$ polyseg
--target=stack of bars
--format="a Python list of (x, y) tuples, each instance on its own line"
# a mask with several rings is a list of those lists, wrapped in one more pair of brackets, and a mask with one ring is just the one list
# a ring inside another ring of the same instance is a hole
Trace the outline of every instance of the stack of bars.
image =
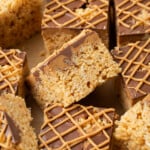
[(98, 108), (91, 106), (86, 107), (79, 104), (74, 104), (89, 95), (96, 87), (101, 85), (109, 79), (116, 77), (120, 71), (118, 64), (113, 61), (113, 59), (105, 45), (103, 43), (98, 34), (94, 31), (86, 29), (82, 31), (72, 39), (65, 43), (61, 48), (54, 52), (42, 62), (32, 69), (30, 74), (27, 79), (28, 85), (33, 96), (37, 102), (44, 110), (44, 122), (41, 128), (41, 131), (39, 135), (40, 145), (39, 144), (40, 150), (47, 149), (60, 150), (64, 149), (68, 150), (91, 149), (111, 149), (112, 140), (111, 140), (114, 124), (116, 118), (116, 114), (114, 108)]
[(27, 62), (26, 53), (21, 51), (17, 49), (13, 49), (12, 47), (17, 47), (16, 45), (25, 40), (29, 38), (34, 34), (39, 31), (40, 31), (42, 14), (42, 0), (0, 0), (0, 150), (38, 150), (37, 138), (35, 134), (33, 129), (30, 124), (32, 120), (30, 110), (26, 108), (25, 100), (20, 97), (25, 97), (25, 89), (24, 84), (25, 78), (29, 72)]
[(47, 54), (52, 54), (54, 50), (58, 49), (66, 42), (70, 40), (74, 37), (83, 29), (92, 29), (97, 31), (105, 44), (108, 46), (108, 16), (107, 14), (109, 5), (108, 0), (87, 0), (89, 1), (83, 0), (66, 0), (60, 1), (56, 0), (52, 0), (47, 4), (45, 9), (44, 12), (44, 16), (42, 22), (42, 33), (43, 37), (47, 50)]
[(42, 33), (47, 52), (48, 55), (53, 53), (56, 50), (60, 48), (63, 44), (71, 39), (77, 35), (81, 30), (86, 29), (91, 29), (96, 31), (102, 39), (106, 46), (110, 48), (117, 45), (117, 46), (126, 44), (130, 42), (134, 42), (138, 40), (145, 40), (149, 38), (150, 32), (149, 26), (150, 26), (149, 16), (150, 12), (150, 5), (149, 0), (126, 0), (122, 1), (118, 0), (84, 0), (62, 0), (64, 1), (56, 0), (51, 0), (46, 6), (44, 12), (44, 16), (42, 22)]
[(29, 71), (28, 70), (27, 60), (26, 57), (26, 53), (21, 51), (17, 49), (1, 49), (0, 47), (0, 149), (3, 150), (38, 150), (38, 148), (36, 136), (33, 129), (30, 125), (31, 121), (32, 120), (30, 111), (26, 108), (26, 105), (24, 99), (20, 97), (19, 96), (24, 96), (25, 90), (24, 86), (24, 82), (25, 78)]
[(115, 0), (116, 16), (117, 21), (116, 24), (117, 30), (118, 46), (112, 51), (115, 61), (119, 64), (122, 69), (118, 86), (119, 97), (126, 111), (121, 117), (119, 121), (116, 122), (116, 128), (114, 132), (114, 143), (116, 150), (120, 149), (121, 150), (134, 150), (132, 149), (141, 150), (150, 150), (150, 142), (149, 137), (150, 133), (149, 128), (150, 124), (149, 123), (149, 117), (148, 115), (150, 111), (150, 16), (150, 4), (149, 0), (136, 0), (138, 1), (130, 0), (126, 0), (122, 1), (118, 0)]
[[(0, 48), (0, 149), (5, 150), (80, 150), (110, 150), (112, 147), (112, 136), (114, 139), (114, 144), (117, 149), (124, 150), (150, 150), (149, 114), (150, 110), (150, 4), (149, 0), (54, 0), (50, 0), (45, 7), (41, 26), (41, 16), (42, 0), (0, 0), (0, 46), (4, 48)], [(116, 116), (116, 112), (114, 108), (106, 108), (81, 105), (80, 101), (86, 97), (98, 87), (101, 86), (109, 80), (118, 77), (119, 72), (120, 74), (117, 86), (118, 95), (124, 107), (127, 111), (115, 125)], [(40, 24), (43, 38), (47, 52), (47, 58), (29, 71), (27, 63), (26, 53), (16, 49), (3, 49), (13, 46), (40, 30)], [(32, 95), (44, 112), (44, 117), (40, 132), (38, 136), (39, 146), (33, 129), (30, 125), (32, 119), (30, 111), (26, 106), (25, 101), (22, 97), (26, 94), (24, 85), (25, 77), (30, 91)], [(113, 49), (110, 54), (108, 47)]]

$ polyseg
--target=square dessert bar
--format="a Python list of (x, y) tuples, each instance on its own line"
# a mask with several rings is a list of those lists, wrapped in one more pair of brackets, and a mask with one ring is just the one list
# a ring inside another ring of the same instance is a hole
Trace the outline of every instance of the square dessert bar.
[(85, 97), (94, 90), (97, 86), (101, 85), (107, 81), (108, 79), (116, 77), (120, 71), (119, 65), (114, 61), (108, 50), (102, 42), (97, 33), (93, 31), (89, 30), (83, 30), (81, 33), (71, 40), (63, 45), (58, 51), (51, 55), (46, 59), (31, 70), (31, 74), (29, 76), (27, 80), (32, 93), (34, 97), (37, 101), (40, 106), (44, 106), (48, 103), (62, 103), (67, 106), (75, 102), (80, 100)]
[(113, 0), (115, 1), (117, 26), (117, 31), (119, 43), (117, 44), (123, 45), (129, 42), (133, 42), (135, 41), (147, 39), (149, 36), (150, 38), (150, 1), (148, 0)]
[(26, 53), (24, 52), (22, 52), (16, 49), (9, 49), (11, 50), (1, 49), (0, 47), (0, 95), (4, 93), (11, 93), (17, 95), (23, 95), (24, 93), (24, 86), (23, 88), (24, 79), (28, 72), (28, 68), (27, 64)]
[(143, 101), (140, 101), (137, 103), (126, 112), (124, 113), (126, 114), (122, 115), (120, 120), (115, 122), (116, 126), (116, 128), (114, 132), (114, 145), (118, 148), (115, 150), (127, 150), (125, 149), (132, 150), (149, 150), (150, 148), (150, 139), (149, 141), (150, 136), (150, 132), (149, 128), (150, 124), (150, 116), (149, 118), (150, 110), (150, 95), (149, 95), (145, 97)]
[(126, 46), (121, 47), (114, 50), (113, 50), (112, 54), (113, 54), (115, 59), (119, 64), (122, 69), (122, 73), (121, 92), (121, 96), (126, 108), (128, 108), (130, 107), (138, 101), (143, 99), (143, 97), (150, 93), (150, 39), (149, 39), (145, 41), (139, 41), (134, 43), (130, 43)]
[(29, 109), (27, 109), (24, 99), (21, 98), (12, 94), (2, 94), (4, 95), (0, 95), (0, 149), (3, 150), (38, 150), (38, 148), (37, 139), (33, 129), (30, 125), (32, 118), (31, 119), (31, 114)]
[(114, 123), (115, 118), (116, 120), (116, 114), (114, 109), (112, 108), (98, 108), (91, 106), (84, 106), (77, 104), (71, 106), (66, 108), (59, 104), (53, 104), (55, 105), (50, 105), (45, 108), (44, 113), (44, 122), (41, 128), (40, 134), (39, 135), (39, 139), (40, 143), (39, 146), (40, 150), (44, 150), (42, 149), (49, 150), (47, 149), (60, 150), (64, 149), (67, 150), (79, 150), (83, 149), (92, 150), (97, 150), (101, 149), (106, 150), (110, 150), (111, 144), (111, 139)]
[(41, 29), (42, 11), (42, 1), (44, 0), (0, 0), (0, 47), (7, 48), (12, 48), (12, 47), (26, 39), (30, 38), (30, 37)]
[(55, 50), (61, 47), (64, 43), (68, 41), (78, 34), (81, 30), (82, 29), (93, 29), (97, 31), (104, 42), (107, 46), (108, 39), (107, 22), (108, 14), (107, 16), (108, 8), (108, 0), (62, 0), (52, 0), (47, 4), (44, 12), (44, 16), (42, 22), (42, 33), (47, 50), (48, 54), (50, 54)]

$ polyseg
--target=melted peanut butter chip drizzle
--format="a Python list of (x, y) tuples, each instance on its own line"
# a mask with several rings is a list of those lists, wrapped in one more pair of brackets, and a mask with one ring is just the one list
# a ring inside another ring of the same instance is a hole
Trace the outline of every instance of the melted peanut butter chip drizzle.
[(134, 99), (144, 96), (150, 93), (150, 39), (146, 40), (148, 41), (143, 41), (139, 42), (131, 43), (126, 46), (120, 47), (122, 48), (117, 48), (112, 52), (116, 61), (117, 61), (122, 69), (122, 74), (125, 85), (125, 86), (127, 89), (131, 98)]
[(50, 1), (47, 5), (44, 14), (44, 18), (42, 22), (42, 28), (49, 28), (47, 27), (56, 28), (61, 28), (59, 27), (80, 29), (85, 28), (93, 28), (106, 30), (107, 26), (107, 21), (108, 15), (107, 17), (108, 7), (108, 1), (106, 0), (52, 0), (54, 1)]
[(50, 106), (49, 106), (45, 109), (44, 114), (44, 123), (42, 126), (41, 131), (39, 135), (40, 145), (39, 145), (41, 150), (55, 149), (60, 150), (64, 149), (69, 150), (78, 150), (83, 149), (90, 150), (109, 149), (111, 141), (111, 138), (114, 121), (115, 115), (115, 110), (110, 108), (106, 109), (102, 108), (95, 108), (91, 106), (84, 107), (84, 106), (76, 104), (67, 108), (63, 108), (60, 104), (55, 104)]
[(10, 50), (2, 50), (0, 47), (0, 94), (5, 93), (9, 93), (16, 94), (18, 87), (18, 83), (20, 80), (23, 68), (25, 56), (25, 53), (17, 50), (12, 49)]
[(115, 0), (117, 14), (118, 24), (118, 34), (121, 35), (139, 34), (150, 33), (150, 1), (148, 0)]

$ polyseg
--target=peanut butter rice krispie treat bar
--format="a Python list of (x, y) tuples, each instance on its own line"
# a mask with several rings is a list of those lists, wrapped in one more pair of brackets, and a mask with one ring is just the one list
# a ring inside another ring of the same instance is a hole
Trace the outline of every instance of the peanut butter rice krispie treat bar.
[(54, 150), (84, 150), (82, 149), (91, 150), (110, 150), (112, 141), (111, 139), (114, 125), (114, 122), (116, 118), (116, 114), (114, 109), (112, 108), (98, 108), (91, 106), (85, 106), (87, 107), (77, 104), (73, 105), (69, 107), (65, 108), (60, 104), (53, 104), (55, 105), (50, 105), (45, 108), (44, 113), (44, 122), (41, 128), (41, 130), (39, 136), (39, 146), (40, 150), (46, 149), (45, 150), (51, 149)]
[(62, 103), (67, 106), (85, 97), (94, 90), (97, 86), (102, 84), (107, 81), (107, 79), (111, 78), (116, 77), (120, 70), (117, 63), (114, 62), (109, 52), (101, 40), (96, 32), (89, 30), (84, 30), (77, 36), (68, 42), (60, 49), (54, 54), (50, 56), (44, 61), (31, 70), (31, 74), (28, 78), (28, 83), (31, 89), (33, 95), (39, 104), (43, 106), (47, 103), (54, 103), (58, 102)]
[(42, 0), (0, 0), (0, 46), (4, 48), (6, 48), (11, 47), (20, 42), (28, 38), (34, 34), (35, 32), (40, 31), (41, 21), (41, 12)]
[(28, 72), (28, 68), (26, 54), (25, 52), (21, 52), (20, 50), (16, 49), (1, 49), (0, 47), (0, 95), (6, 93), (11, 93), (15, 95), (19, 95), (22, 96), (24, 95), (24, 82), (25, 76), (26, 76)]
[(32, 119), (30, 113), (30, 112), (26, 107), (25, 103), (23, 99), (12, 94), (5, 94), (0, 96), (0, 149), (3, 150), (38, 150), (37, 139), (32, 127), (31, 128), (30, 123)]
[(44, 16), (42, 22), (42, 33), (45, 44), (47, 49), (47, 53), (50, 54), (55, 50), (60, 48), (64, 43), (68, 41), (74, 37), (83, 29), (93, 29), (97, 31), (105, 44), (108, 45), (108, 29), (107, 24), (108, 14), (107, 16), (109, 1), (107, 0), (57, 0), (51, 0), (46, 6), (44, 13)]
[(138, 41), (134, 43), (129, 43), (128, 45), (120, 47), (121, 48), (117, 48), (111, 53), (113, 54), (115, 59), (119, 64), (122, 69), (122, 73), (120, 74), (122, 75), (121, 82), (120, 86), (121, 84), (120, 92), (121, 98), (125, 108), (127, 109), (129, 108), (138, 101), (143, 99), (146, 95), (150, 94), (150, 37), (148, 40), (144, 41)]
[(121, 117), (120, 121), (116, 121), (117, 128), (116, 128), (114, 133), (115, 143), (117, 146), (119, 150), (149, 150), (150, 148), (150, 129), (149, 131), (150, 123), (150, 116), (149, 118), (150, 110), (150, 95), (149, 95), (142, 101), (140, 101), (132, 107)]
[(150, 1), (148, 0), (113, 0), (115, 1), (117, 26), (118, 42), (119, 45), (125, 45), (126, 43), (133, 42), (146, 39), (149, 37), (150, 37)]

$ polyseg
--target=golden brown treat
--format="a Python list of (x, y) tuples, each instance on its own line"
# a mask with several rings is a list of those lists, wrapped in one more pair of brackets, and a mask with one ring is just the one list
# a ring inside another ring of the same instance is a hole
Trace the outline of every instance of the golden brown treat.
[(149, 36), (150, 38), (150, 5), (149, 0), (114, 0), (115, 2), (116, 11), (117, 21), (117, 26), (118, 40), (118, 44), (123, 45), (124, 45), (130, 42), (135, 42), (135, 41), (147, 39)]
[(112, 57), (107, 49), (101, 40), (96, 32), (89, 30), (83, 30), (80, 34), (66, 44), (54, 54), (49, 57), (44, 61), (31, 70), (31, 74), (28, 78), (28, 82), (32, 93), (35, 98), (40, 106), (44, 106), (48, 103), (54, 103), (58, 102), (62, 103), (67, 106), (75, 102), (80, 100), (85, 97), (94, 90), (97, 86), (101, 85), (105, 82), (110, 78), (116, 77), (120, 71), (120, 69), (117, 64), (113, 61)]
[(148, 97), (145, 97), (144, 101), (140, 101), (132, 107), (121, 117), (120, 121), (116, 121), (117, 128), (116, 128), (114, 133), (115, 143), (117, 146), (119, 150), (149, 150), (150, 148), (150, 129), (149, 131), (150, 123), (150, 116), (149, 118), (150, 110), (150, 95), (146, 96)]
[(78, 104), (65, 108), (60, 104), (53, 104), (55, 105), (50, 105), (44, 109), (44, 122), (41, 128), (41, 131), (39, 135), (39, 139), (40, 143), (39, 146), (40, 150), (46, 149), (61, 150), (79, 150), (83, 149), (90, 150), (94, 149), (95, 150), (110, 150), (111, 148), (111, 138), (114, 124), (115, 116), (116, 114), (114, 109), (112, 108), (98, 108), (91, 106), (86, 106), (86, 107)]
[(6, 48), (11, 47), (24, 40), (30, 37), (35, 33), (38, 31), (40, 31), (41, 19), (41, 15), (42, 0), (0, 0), (0, 46), (4, 48)]
[(5, 94), (0, 96), (0, 149), (3, 150), (38, 150), (37, 139), (32, 127), (31, 128), (30, 123), (32, 119), (30, 113), (30, 112), (26, 107), (24, 100), (22, 98), (15, 96), (12, 94)]
[(0, 95), (4, 93), (11, 93), (17, 95), (23, 96), (24, 94), (24, 82), (25, 76), (26, 76), (28, 72), (28, 68), (26, 54), (25, 52), (22, 52), (17, 49), (9, 49), (11, 50), (1, 49), (0, 47)]
[(108, 0), (87, 0), (89, 1), (83, 0), (64, 0), (62, 1), (58, 0), (54, 0), (52, 1), (51, 1), (47, 4), (44, 12), (44, 16), (42, 22), (42, 33), (47, 50), (47, 54), (51, 54), (55, 51), (54, 50), (58, 49), (66, 42), (67, 42), (77, 35), (82, 29), (93, 29), (97, 31), (105, 44), (108, 45), (108, 36), (107, 21), (108, 15), (107, 17), (108, 7)]
[(146, 95), (150, 93), (150, 39), (149, 39), (145, 41), (139, 41), (134, 43), (130, 43), (126, 46), (124, 46), (120, 48), (116, 48), (112, 53), (113, 54), (115, 59), (119, 64), (122, 69), (121, 90), (121, 98), (126, 109), (127, 108), (128, 109), (129, 108), (138, 101), (143, 99)]

